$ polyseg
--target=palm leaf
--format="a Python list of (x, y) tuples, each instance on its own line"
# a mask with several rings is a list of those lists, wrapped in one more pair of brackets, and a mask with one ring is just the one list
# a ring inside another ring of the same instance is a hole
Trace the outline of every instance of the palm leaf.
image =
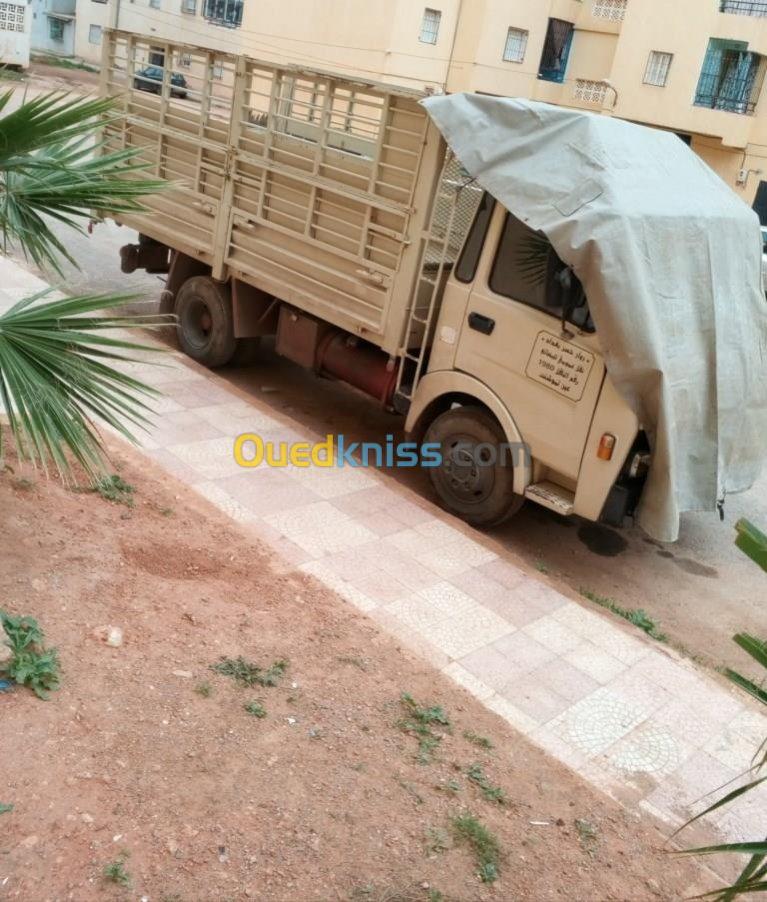
[(762, 777), (732, 791), (716, 802), (708, 807), (703, 811), (691, 818), (674, 832), (671, 838), (698, 820), (712, 813), (718, 809), (730, 803), (739, 797), (747, 793), (758, 786), (762, 783), (767, 782), (767, 777)]
[(515, 253), (515, 263), (521, 277), (529, 286), (536, 286), (545, 285), (547, 278), (550, 256), (553, 252), (553, 248), (548, 238), (543, 233), (528, 230), (517, 247)]
[(5, 409), (19, 454), (47, 470), (50, 463), (63, 477), (71, 477), (73, 460), (79, 463), (92, 479), (104, 473), (104, 448), (94, 420), (106, 422), (130, 441), (136, 441), (129, 427), (147, 428), (151, 411), (145, 400), (158, 394), (155, 390), (109, 364), (136, 360), (135, 353), (155, 348), (104, 333), (107, 329), (166, 324), (168, 317), (109, 315), (106, 311), (129, 300), (130, 296), (102, 295), (45, 300), (45, 292), (23, 299), (0, 317), (0, 403)]
[[(13, 111), (0, 116), (0, 229), (6, 249), (9, 241), (17, 243), (28, 258), (41, 267), (50, 266), (61, 275), (61, 260), (77, 265), (49, 223), (51, 219), (82, 231), (82, 224), (98, 210), (114, 213), (143, 211), (141, 197), (168, 187), (169, 183), (145, 176), (149, 163), (140, 159), (140, 149), (133, 148), (103, 152), (103, 145), (97, 142), (98, 133), (118, 118), (112, 114), (113, 99), (70, 98), (67, 94), (51, 93), (26, 101)], [(10, 95), (0, 94), (0, 114), (5, 110)]]

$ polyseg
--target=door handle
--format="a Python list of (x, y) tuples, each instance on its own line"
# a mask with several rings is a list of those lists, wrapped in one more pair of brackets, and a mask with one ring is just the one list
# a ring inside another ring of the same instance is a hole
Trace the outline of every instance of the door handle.
[(474, 330), (486, 335), (490, 335), (493, 333), (495, 326), (495, 320), (482, 314), (475, 312), (470, 313), (468, 320), (469, 327)]

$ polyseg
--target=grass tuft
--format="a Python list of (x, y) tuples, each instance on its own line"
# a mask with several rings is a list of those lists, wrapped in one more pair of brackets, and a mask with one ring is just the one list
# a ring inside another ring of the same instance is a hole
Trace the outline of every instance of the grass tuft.
[(599, 841), (597, 828), (590, 822), (584, 819), (576, 819), (574, 823), (582, 848), (592, 857), (595, 853)]
[(92, 490), (105, 500), (117, 504), (122, 504), (128, 507), (134, 507), (134, 500), (133, 496), (135, 491), (134, 487), (126, 482), (118, 474), (111, 474), (95, 481)]
[(493, 786), (489, 781), (480, 764), (473, 764), (466, 772), (468, 779), (480, 788), (485, 799), (503, 805), (507, 804), (508, 799), (504, 790), (500, 787)]
[(194, 690), (197, 694), (204, 698), (209, 698), (213, 693), (213, 688), (210, 682), (206, 681), (203, 681), (196, 686)]
[(262, 719), (266, 717), (267, 713), (261, 702), (254, 700), (244, 705), (244, 710), (249, 714), (257, 718)]
[(659, 628), (657, 623), (642, 609), (628, 609), (623, 607), (614, 599), (605, 596), (601, 596), (588, 589), (580, 588), (580, 594), (587, 599), (638, 627), (649, 636), (659, 642), (668, 642), (668, 637)]
[(131, 878), (125, 866), (128, 855), (124, 852), (115, 860), (104, 866), (103, 873), (104, 879), (123, 887), (129, 887), (131, 884)]
[(469, 845), (472, 849), (477, 861), (479, 878), (485, 883), (492, 883), (499, 877), (500, 847), (497, 838), (476, 818), (468, 813), (454, 818), (452, 822), (453, 831), (457, 839)]
[(405, 732), (417, 737), (419, 743), (417, 760), (422, 764), (432, 763), (434, 753), (442, 739), (442, 734), (433, 732), (432, 725), (438, 725), (450, 731), (450, 720), (441, 706), (434, 706), (423, 708), (418, 705), (410, 694), (405, 693), (400, 696), (400, 702), (408, 717), (398, 720), (398, 727)]
[(481, 736), (470, 730), (465, 730), (463, 733), (463, 737), (472, 744), (483, 749), (490, 750), (494, 748), (493, 743), (488, 738)]
[(265, 670), (259, 666), (246, 660), (241, 655), (236, 658), (222, 657), (218, 663), (211, 666), (211, 669), (220, 674), (229, 677), (239, 684), (248, 687), (256, 686), (269, 687), (277, 687), (289, 665), (286, 660), (279, 660), (274, 662)]

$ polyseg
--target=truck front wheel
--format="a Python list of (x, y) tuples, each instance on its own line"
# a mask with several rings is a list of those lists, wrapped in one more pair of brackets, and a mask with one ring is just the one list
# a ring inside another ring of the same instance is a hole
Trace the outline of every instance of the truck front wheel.
[(427, 431), (423, 443), (440, 445), (443, 459), (440, 466), (428, 470), (442, 507), (478, 528), (496, 526), (508, 519), (521, 508), (525, 500), (514, 492), (513, 454), (506, 452), (506, 437), (496, 419), (480, 407), (466, 406), (450, 409), (436, 418)]
[(175, 307), (179, 343), (183, 351), (193, 359), (211, 368), (222, 367), (232, 360), (237, 349), (237, 341), (234, 334), (231, 298), (229, 288), (225, 284), (216, 282), (208, 276), (195, 276), (186, 280), (178, 291)]

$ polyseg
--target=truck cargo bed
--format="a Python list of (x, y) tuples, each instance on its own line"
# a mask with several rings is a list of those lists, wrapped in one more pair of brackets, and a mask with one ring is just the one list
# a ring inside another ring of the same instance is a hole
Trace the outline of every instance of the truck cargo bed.
[[(169, 43), (113, 30), (105, 35), (102, 91), (117, 98), (117, 109), (125, 116), (105, 127), (106, 148), (113, 150), (134, 146), (155, 174), (174, 183), (172, 189), (146, 199), (147, 213), (121, 217), (121, 221), (158, 241), (210, 265), (215, 278), (234, 276), (347, 330), (371, 340), (394, 355), (402, 348), (409, 304), (416, 285), (424, 231), (444, 145), (413, 91)], [(159, 67), (160, 77), (153, 80), (144, 74), (148, 66)]]

